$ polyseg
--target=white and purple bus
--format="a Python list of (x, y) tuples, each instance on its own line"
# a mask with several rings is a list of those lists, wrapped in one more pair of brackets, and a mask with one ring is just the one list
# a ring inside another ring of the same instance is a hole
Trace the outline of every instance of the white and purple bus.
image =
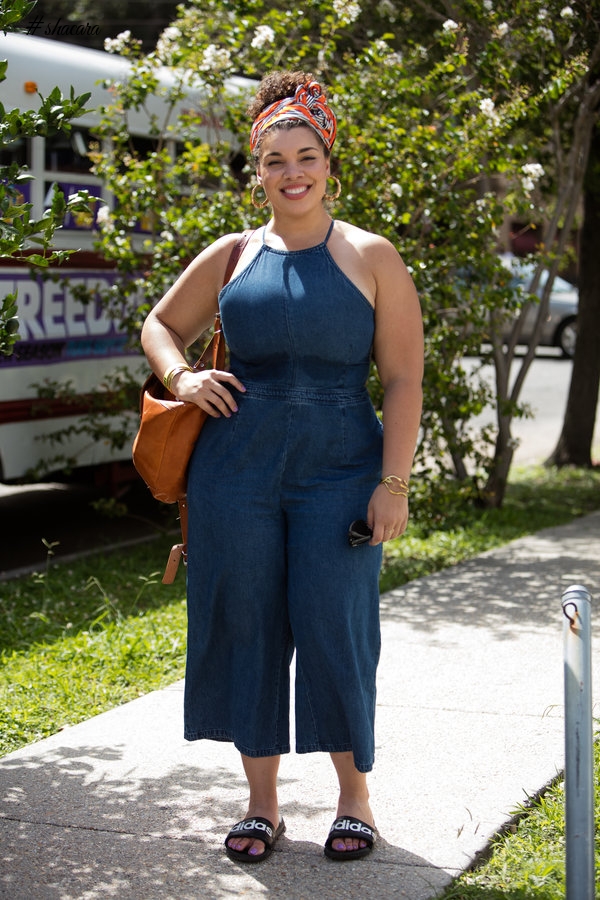
[[(94, 248), (95, 215), (101, 204), (92, 215), (69, 215), (54, 236), (53, 248), (76, 250), (66, 263), (37, 277), (26, 264), (0, 258), (0, 298), (16, 291), (20, 337), (11, 356), (0, 356), (0, 481), (14, 482), (27, 477), (28, 473), (54, 458), (57, 450), (42, 439), (44, 435), (68, 427), (89, 409), (90, 393), (124, 365), (141, 380), (143, 369), (141, 354), (128, 349), (127, 339), (99, 302), (82, 303), (77, 294), (82, 287), (93, 293), (108, 288), (118, 275)], [(99, 179), (92, 174), (88, 152), (94, 139), (91, 129), (99, 123), (98, 107), (111, 104), (111, 92), (102, 85), (103, 80), (120, 81), (126, 78), (130, 65), (123, 57), (66, 43), (18, 34), (0, 35), (0, 57), (8, 60), (7, 78), (0, 86), (4, 108), (35, 109), (56, 85), (68, 96), (72, 85), (77, 95), (91, 90), (87, 113), (72, 122), (72, 133), (44, 137), (20, 138), (0, 151), (3, 165), (16, 161), (34, 177), (22, 187), (23, 200), (32, 204), (32, 217), (41, 219), (54, 184), (58, 184), (66, 197), (83, 189), (111, 206), (111, 198)], [(92, 440), (86, 434), (73, 434), (62, 451), (79, 466), (90, 466), (130, 459), (130, 444), (117, 452), (108, 442)], [(161, 97), (151, 96), (143, 108), (128, 115), (128, 128), (136, 144), (150, 146), (150, 116), (165, 117), (166, 103)], [(37, 386), (47, 381), (75, 386), (76, 397), (68, 402), (40, 398)], [(185, 109), (202, 108), (202, 85), (188, 92), (174, 111), (173, 121)], [(163, 68), (159, 77), (166, 88), (175, 83), (175, 73)], [(246, 87), (247, 80), (231, 79), (232, 93)], [(167, 144), (172, 155), (176, 153), (175, 135)], [(199, 129), (198, 140), (208, 140), (208, 130)], [(137, 414), (130, 413), (133, 433)]]

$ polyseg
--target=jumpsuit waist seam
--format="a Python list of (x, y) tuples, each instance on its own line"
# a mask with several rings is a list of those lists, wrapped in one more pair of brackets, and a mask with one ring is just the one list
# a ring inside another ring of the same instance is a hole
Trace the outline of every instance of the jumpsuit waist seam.
[(271, 386), (261, 383), (253, 383), (244, 378), (244, 385), (246, 389), (244, 396), (250, 398), (270, 400), (281, 400), (293, 403), (312, 403), (338, 406), (343, 405), (363, 403), (370, 398), (366, 386), (355, 390), (344, 388), (333, 388), (321, 389), (280, 386)]

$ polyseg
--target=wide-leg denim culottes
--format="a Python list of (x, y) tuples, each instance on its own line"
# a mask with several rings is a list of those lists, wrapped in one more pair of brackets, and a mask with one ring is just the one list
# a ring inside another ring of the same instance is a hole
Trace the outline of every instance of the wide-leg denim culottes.
[[(380, 647), (378, 580), (382, 547), (349, 547), (347, 530), (352, 520), (365, 517), (369, 499), (381, 475), (382, 430), (364, 386), (373, 332), (373, 308), (332, 261), (325, 243), (309, 250), (284, 253), (266, 247), (221, 294), (221, 309), (233, 370), (247, 389), (236, 395), (239, 409), (232, 417), (208, 420), (191, 461), (188, 490), (190, 524), (188, 551), (188, 648), (185, 693), (185, 738), (233, 741), (238, 750), (251, 758), (278, 755), (290, 751), (290, 663), (296, 650), (295, 703), (295, 746), (298, 753), (353, 751), (356, 769), (367, 773), (373, 767), (376, 676)], [(315, 317), (327, 330), (315, 337)], [(320, 283), (307, 291), (306, 279)]]

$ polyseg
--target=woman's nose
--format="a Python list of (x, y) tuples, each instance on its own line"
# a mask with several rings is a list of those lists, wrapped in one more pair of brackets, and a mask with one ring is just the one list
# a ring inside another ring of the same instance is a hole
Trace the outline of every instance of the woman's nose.
[(297, 177), (303, 173), (303, 169), (302, 165), (299, 161), (291, 160), (285, 163), (284, 169), (285, 177), (292, 178)]

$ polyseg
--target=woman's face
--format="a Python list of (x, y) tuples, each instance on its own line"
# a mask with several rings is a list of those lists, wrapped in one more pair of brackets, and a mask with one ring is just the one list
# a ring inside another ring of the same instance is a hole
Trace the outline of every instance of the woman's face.
[(257, 173), (258, 179), (265, 191), (274, 210), (293, 214), (307, 211), (317, 204), (321, 204), (322, 199), (326, 192), (326, 181), (330, 171), (330, 164), (322, 142), (311, 127), (299, 126), (289, 129), (281, 129), (273, 128), (267, 131), (262, 139)]

